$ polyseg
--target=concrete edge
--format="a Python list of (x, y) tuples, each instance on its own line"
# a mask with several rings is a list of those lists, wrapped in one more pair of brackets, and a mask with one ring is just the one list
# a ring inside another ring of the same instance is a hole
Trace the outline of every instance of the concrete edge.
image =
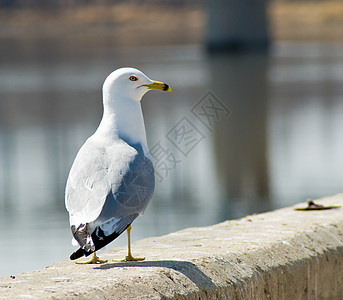
[[(224, 299), (343, 299), (343, 208), (328, 210), (306, 211), (294, 211), (295, 207), (307, 206), (303, 203), (295, 206), (262, 214), (249, 216), (238, 220), (228, 221), (208, 227), (190, 228), (161, 237), (142, 240), (134, 244), (134, 252), (146, 256), (146, 261), (129, 263), (117, 263), (111, 262), (101, 265), (78, 265), (68, 260), (50, 266), (42, 270), (17, 275), (14, 279), (7, 277), (0, 277), (0, 298), (9, 299), (33, 298), (38, 299)], [(320, 205), (343, 206), (343, 194), (316, 200)], [(103, 254), (101, 258), (111, 259), (125, 255), (126, 248), (115, 248)]]

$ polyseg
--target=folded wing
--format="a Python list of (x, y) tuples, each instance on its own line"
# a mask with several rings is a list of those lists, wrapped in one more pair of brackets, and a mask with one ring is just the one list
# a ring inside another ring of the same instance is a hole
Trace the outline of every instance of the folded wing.
[(154, 175), (153, 166), (149, 158), (145, 157), (141, 145), (131, 146), (122, 141), (106, 147), (100, 146), (90, 138), (80, 150), (71, 169), (67, 183), (66, 192), (66, 207), (69, 212), (71, 229), (74, 237), (82, 247), (73, 254), (78, 253), (74, 259), (84, 255), (88, 255), (104, 246), (113, 240), (125, 230), (139, 214), (143, 213), (150, 201), (154, 188)]

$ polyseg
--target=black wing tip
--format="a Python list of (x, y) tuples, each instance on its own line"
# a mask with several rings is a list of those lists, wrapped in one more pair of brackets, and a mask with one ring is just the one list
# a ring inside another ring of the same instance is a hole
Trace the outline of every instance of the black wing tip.
[(75, 260), (82, 257), (83, 256), (88, 256), (92, 253), (94, 252), (89, 251), (91, 252), (87, 252), (81, 248), (79, 248), (79, 249), (70, 255), (70, 260)]
[[(129, 227), (132, 222), (126, 226), (125, 229), (120, 232), (114, 232), (108, 236), (105, 235), (103, 231), (99, 226), (96, 231), (95, 229), (91, 236), (95, 246), (95, 252), (96, 251), (104, 247), (115, 239), (124, 231)], [(86, 256), (86, 257), (93, 253), (94, 251), (86, 251), (80, 247), (79, 249), (70, 255), (70, 260), (75, 260), (82, 257), (82, 256)], [(74, 237), (76, 238), (75, 234)]]

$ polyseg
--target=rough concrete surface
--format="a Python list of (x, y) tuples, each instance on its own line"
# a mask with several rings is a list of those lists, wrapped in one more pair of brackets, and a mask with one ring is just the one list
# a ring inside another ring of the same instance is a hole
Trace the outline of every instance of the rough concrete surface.
[[(295, 206), (262, 214), (250, 216), (237, 220), (224, 222), (213, 226), (200, 228), (190, 228), (161, 237), (142, 240), (134, 243), (134, 254), (147, 257), (145, 261), (124, 263), (116, 263), (111, 260), (126, 256), (126, 248), (115, 248), (101, 255), (102, 260), (107, 258), (110, 262), (100, 265), (78, 265), (70, 261), (65, 261), (49, 266), (42, 270), (16, 275), (14, 279), (7, 277), (0, 277), (0, 298), (11, 299), (196, 299), (343, 299), (343, 208), (313, 211), (295, 211), (294, 207), (307, 206), (302, 203)], [(343, 194), (317, 200), (317, 204), (332, 205), (343, 205)]]

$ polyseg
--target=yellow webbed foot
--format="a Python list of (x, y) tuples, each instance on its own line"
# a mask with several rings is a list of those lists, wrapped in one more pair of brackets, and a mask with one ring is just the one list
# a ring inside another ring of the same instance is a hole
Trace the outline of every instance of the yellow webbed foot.
[(141, 261), (145, 260), (145, 258), (141, 258), (133, 257), (130, 253), (129, 255), (124, 258), (125, 259), (119, 260), (113, 260), (113, 262), (122, 262), (137, 261)]
[(91, 260), (84, 262), (74, 262), (77, 264), (98, 264), (105, 263), (108, 261), (106, 260), (100, 260), (97, 256), (95, 252), (93, 252), (93, 255)]
[(128, 244), (128, 255), (122, 260), (113, 260), (113, 262), (120, 262), (137, 261), (141, 261), (146, 259), (144, 258), (136, 258), (132, 256), (131, 251), (130, 233), (131, 229), (131, 225), (130, 224), (127, 228)]
[(145, 260), (145, 257), (141, 258), (134, 257), (130, 254), (131, 255), (126, 256), (124, 260), (122, 261), (140, 261)]

